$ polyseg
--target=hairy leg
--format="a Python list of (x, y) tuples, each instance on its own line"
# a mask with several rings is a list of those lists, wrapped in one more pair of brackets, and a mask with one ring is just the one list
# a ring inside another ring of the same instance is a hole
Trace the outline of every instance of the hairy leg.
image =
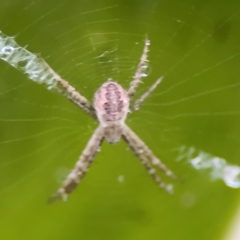
[(124, 135), (123, 134), (123, 139), (127, 142), (130, 147), (135, 154), (140, 160), (146, 169), (149, 174), (150, 174), (153, 179), (158, 185), (160, 188), (164, 189), (167, 193), (172, 194), (172, 189), (171, 185), (164, 183), (153, 167), (149, 162), (149, 161), (145, 155), (140, 152), (142, 151), (137, 151), (135, 147), (131, 144), (131, 139), (129, 142), (129, 139)]
[(164, 77), (160, 77), (145, 93), (138, 99), (134, 102), (134, 103), (130, 108), (131, 111), (137, 110), (139, 109), (141, 104), (153, 91), (161, 82), (163, 78)]
[(68, 195), (75, 189), (81, 180), (82, 180), (91, 164), (100, 146), (103, 139), (103, 136), (104, 130), (100, 125), (95, 131), (81, 155), (74, 168), (63, 183), (62, 187), (58, 189), (58, 191), (50, 198), (49, 202), (51, 203), (62, 198), (64, 200), (66, 200)]
[(168, 176), (174, 179), (178, 178), (172, 173), (172, 171), (167, 168), (152, 152), (137, 135), (126, 125), (123, 128), (123, 136), (125, 140), (128, 143), (135, 154), (140, 157), (143, 156), (151, 162), (151, 164), (152, 164), (160, 169)]
[(72, 102), (78, 106), (95, 119), (96, 119), (96, 116), (95, 111), (93, 107), (89, 101), (82, 95), (77, 91), (76, 92), (75, 88), (70, 85), (67, 81), (62, 79), (57, 73), (55, 73), (53, 69), (43, 60), (44, 63), (52, 74), (53, 74), (58, 84), (53, 88), (55, 90), (66, 97), (67, 98)]
[(141, 78), (143, 77), (144, 72), (146, 69), (146, 64), (148, 60), (147, 59), (148, 48), (150, 44), (150, 42), (146, 36), (143, 52), (139, 63), (135, 74), (133, 78), (133, 80), (130, 84), (130, 87), (128, 91), (128, 95), (130, 99), (134, 96), (135, 93), (137, 88), (141, 82)]

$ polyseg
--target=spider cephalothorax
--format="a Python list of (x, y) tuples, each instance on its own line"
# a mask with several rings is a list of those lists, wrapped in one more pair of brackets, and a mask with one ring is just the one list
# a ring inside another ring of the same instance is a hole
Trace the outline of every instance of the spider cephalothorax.
[(129, 98), (127, 93), (120, 85), (115, 82), (106, 82), (99, 88), (95, 94), (94, 101), (94, 105), (96, 113), (98, 120), (104, 129), (104, 136), (109, 143), (114, 143), (118, 142), (122, 134), (122, 128), (128, 112), (129, 110)]

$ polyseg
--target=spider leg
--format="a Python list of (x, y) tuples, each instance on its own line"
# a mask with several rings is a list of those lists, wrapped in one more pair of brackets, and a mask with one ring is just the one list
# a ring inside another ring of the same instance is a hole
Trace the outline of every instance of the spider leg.
[(70, 85), (67, 81), (63, 79), (42, 59), (43, 62), (51, 73), (52, 73), (54, 77), (57, 82), (57, 84), (53, 89), (55, 90), (66, 97), (67, 98), (72, 102), (78, 106), (88, 114), (95, 119), (97, 119), (95, 112), (95, 110), (89, 101), (82, 95), (77, 91), (76, 91), (74, 87)]
[(76, 188), (79, 183), (84, 177), (94, 158), (103, 140), (104, 129), (100, 126), (95, 130), (95, 131), (81, 155), (74, 168), (71, 172), (66, 178), (62, 185), (62, 187), (58, 189), (58, 190), (49, 200), (50, 203), (54, 202), (60, 199), (66, 200), (69, 194)]
[(161, 82), (163, 78), (164, 77), (160, 77), (145, 93), (138, 99), (134, 102), (134, 103), (130, 108), (130, 110), (131, 112), (135, 110), (139, 110), (141, 104), (153, 91)]
[[(148, 172), (156, 183), (157, 183), (160, 188), (164, 189), (167, 193), (172, 194), (173, 194), (172, 184), (171, 186), (171, 184), (167, 184), (164, 182), (163, 181), (157, 173), (156, 171), (144, 155), (138, 154), (140, 155), (137, 155), (140, 159), (142, 163), (145, 167)], [(134, 152), (133, 148), (132, 149)]]
[(166, 167), (152, 152), (137, 135), (126, 125), (124, 125), (123, 130), (123, 135), (124, 139), (130, 146), (135, 154), (141, 158), (141, 156), (147, 157), (153, 165), (157, 167), (161, 170), (168, 176), (174, 179), (178, 179), (177, 178), (173, 173), (173, 172)]
[(140, 152), (136, 150), (136, 148), (132, 145), (131, 144), (131, 139), (129, 142), (129, 139), (124, 135), (123, 134), (123, 139), (127, 142), (132, 150), (139, 158), (142, 163), (146, 169), (153, 179), (158, 185), (160, 188), (164, 189), (167, 193), (171, 194), (173, 193), (171, 185), (169, 184), (164, 183), (160, 177), (157, 173), (156, 171), (149, 162), (145, 155)]
[(148, 48), (150, 44), (150, 42), (146, 36), (143, 52), (139, 63), (135, 74), (133, 78), (133, 80), (130, 84), (130, 88), (128, 90), (128, 95), (130, 99), (134, 96), (135, 93), (137, 88), (141, 82), (141, 78), (144, 77), (144, 72), (146, 68), (146, 62), (148, 61), (147, 58)]

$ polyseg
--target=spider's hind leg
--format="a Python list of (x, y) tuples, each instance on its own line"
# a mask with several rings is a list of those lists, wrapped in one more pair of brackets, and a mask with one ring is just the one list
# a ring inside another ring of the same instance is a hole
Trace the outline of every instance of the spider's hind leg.
[(155, 89), (161, 82), (163, 78), (164, 77), (159, 77), (161, 78), (157, 79), (156, 83), (155, 81), (154, 83), (145, 93), (141, 95), (141, 97), (134, 102), (134, 105), (133, 103), (131, 107), (130, 105), (130, 108), (131, 112), (135, 110), (138, 110), (139, 109), (141, 104)]
[(96, 120), (97, 119), (94, 107), (91, 104), (91, 103), (72, 86), (65, 80), (60, 77), (42, 58), (41, 60), (45, 68), (53, 75), (55, 80), (57, 84), (55, 85), (53, 89), (61, 94), (67, 98), (79, 107), (93, 118)]
[(144, 72), (146, 69), (146, 64), (148, 60), (147, 59), (148, 48), (150, 44), (150, 40), (146, 37), (143, 52), (139, 63), (135, 74), (132, 81), (131, 80), (130, 87), (127, 92), (130, 99), (134, 96), (135, 93), (137, 88), (141, 82), (141, 78), (144, 76)]

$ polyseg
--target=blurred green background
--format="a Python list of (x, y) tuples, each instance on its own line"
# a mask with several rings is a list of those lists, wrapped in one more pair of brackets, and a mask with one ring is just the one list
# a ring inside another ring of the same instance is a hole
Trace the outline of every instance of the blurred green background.
[(166, 164), (182, 179), (184, 183), (174, 183), (175, 193), (172, 197), (158, 188), (148, 175), (138, 159), (131, 153), (124, 142), (114, 145), (104, 143), (89, 172), (75, 192), (71, 194), (67, 202), (58, 202), (52, 205), (47, 205), (47, 200), (57, 189), (65, 176), (72, 168), (97, 125), (94, 121), (63, 97), (47, 90), (42, 86), (29, 81), (25, 75), (0, 60), (0, 238), (6, 240), (47, 240), (76, 239), (94, 240), (193, 239), (217, 240), (225, 238), (239, 203), (239, 190), (226, 187), (222, 181), (211, 181), (208, 174), (196, 171), (185, 161), (177, 161), (178, 153), (176, 149), (182, 146), (193, 147), (225, 159), (230, 163), (240, 164), (240, 126), (239, 122), (240, 104), (240, 66), (240, 2), (223, 0), (216, 1), (194, 0), (173, 1), (165, 0), (103, 0), (99, 1), (87, 0), (68, 1), (64, 0), (20, 0), (2, 0), (0, 11), (0, 29), (9, 36), (15, 36), (16, 41), (33, 53), (39, 53), (61, 76), (67, 80), (89, 99), (93, 99), (93, 93), (110, 77), (127, 88), (132, 79), (141, 54), (146, 33), (151, 41), (149, 56), (149, 67), (148, 76), (140, 87), (136, 98), (160, 76), (164, 75), (164, 80), (161, 84), (142, 106), (140, 110), (128, 116), (127, 123)]

